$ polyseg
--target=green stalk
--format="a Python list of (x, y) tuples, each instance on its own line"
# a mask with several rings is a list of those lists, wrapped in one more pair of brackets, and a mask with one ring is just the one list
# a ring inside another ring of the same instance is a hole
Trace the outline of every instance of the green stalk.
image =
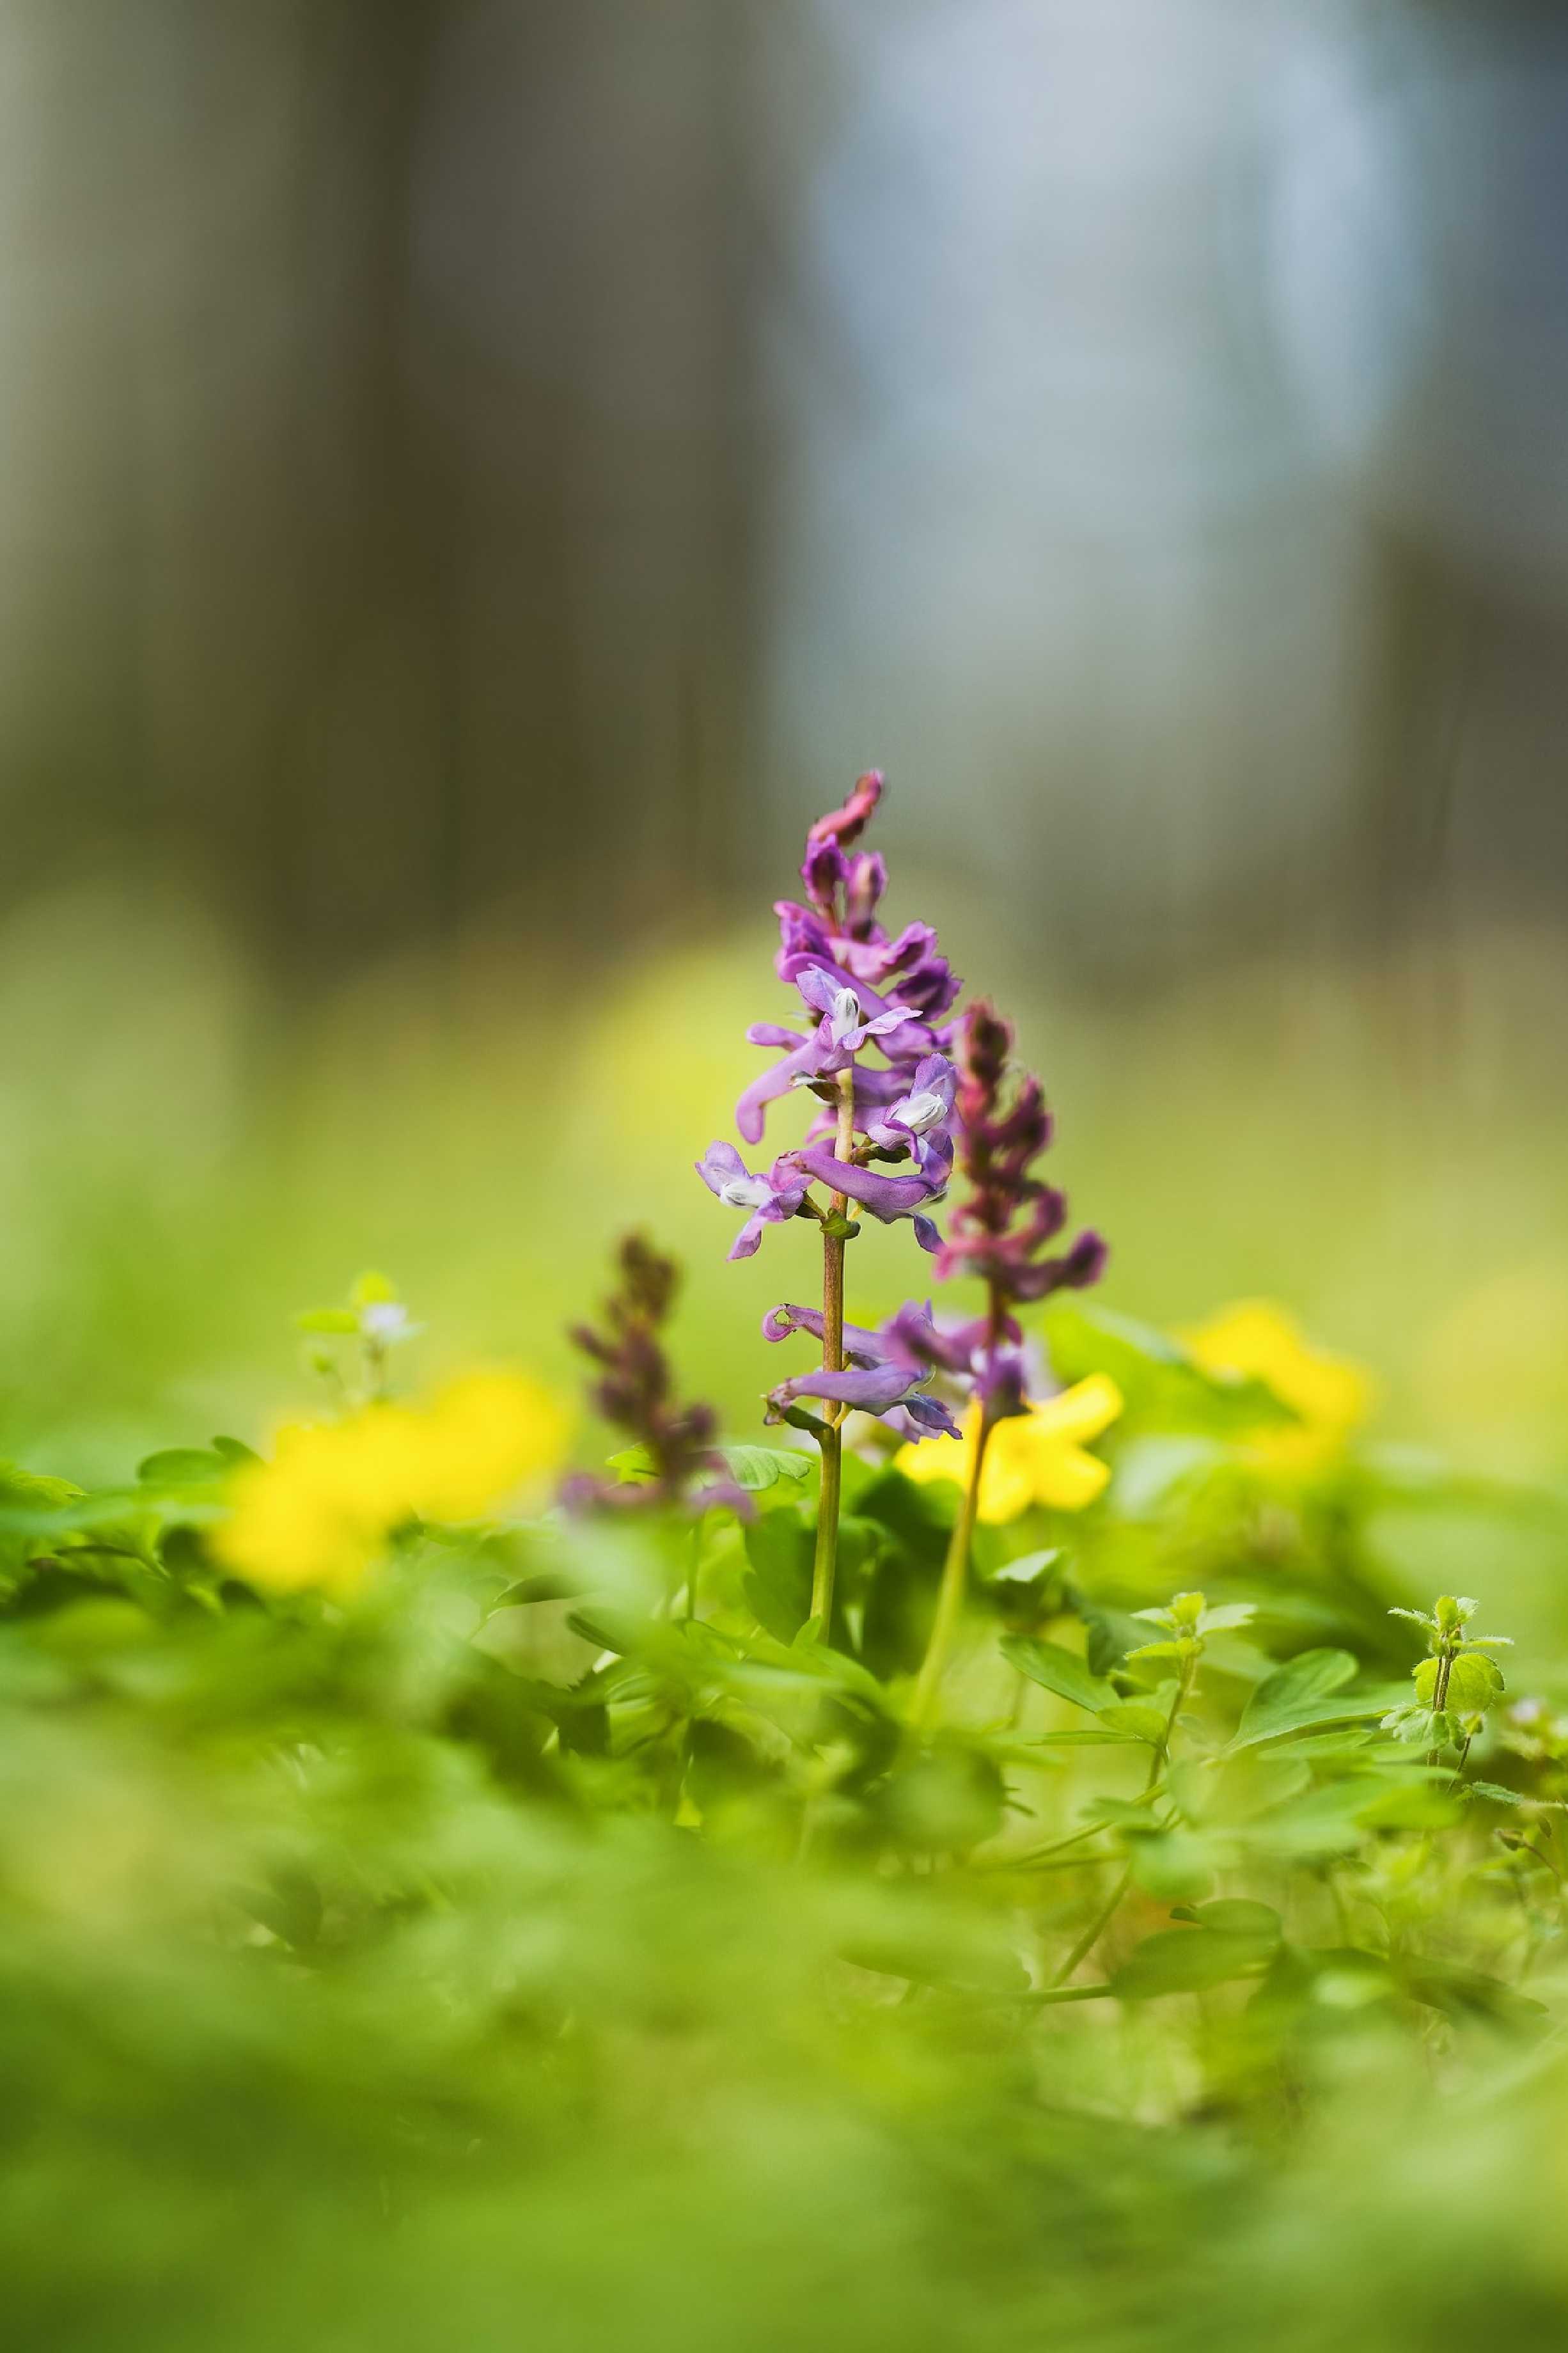
[(965, 1599), (969, 1562), (985, 1451), (993, 1424), (983, 1417), (963, 1498), (947, 1551), (930, 1640), (917, 1682), (910, 1715), (910, 1725), (916, 1731), (929, 1730), (934, 1719), (942, 1678)]
[[(829, 1402), (824, 1411), (825, 1427), (819, 1440), (821, 1472), (810, 1609), (826, 1642), (830, 1631), (837, 1566), (842, 1479), (842, 1423), (847, 1409)], [(824, 1271), (823, 1282), (823, 1368), (833, 1373), (843, 1370), (844, 1270), (846, 1237), (842, 1229), (847, 1210), (847, 1197), (836, 1193), (831, 1197), (829, 1216), (823, 1227)], [(836, 1157), (847, 1163), (853, 1150), (853, 1070), (838, 1073)]]
[[(1131, 1883), (1131, 1863), (1127, 1864), (1107, 1901), (1062, 1964), (1053, 1980), (1054, 1987), (1063, 1987), (1098, 1943), (1116, 1914)], [(1180, 1712), (1188, 1698), (1195, 1674), (1196, 1656), (1184, 1660), (1161, 1742), (1153, 1750), (1143, 1794), (1147, 1797), (1155, 1789), (1168, 1764), (1171, 1743)]]

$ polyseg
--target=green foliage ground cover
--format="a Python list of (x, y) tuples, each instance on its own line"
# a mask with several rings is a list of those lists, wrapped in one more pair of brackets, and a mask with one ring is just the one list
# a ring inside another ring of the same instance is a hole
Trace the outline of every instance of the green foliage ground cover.
[(1105, 1371), (1125, 1395), (1099, 1502), (986, 1529), (939, 1725), (917, 1738), (907, 1722), (957, 1491), (852, 1453), (835, 1628), (807, 1622), (814, 1468), (807, 1456), (738, 1439), (730, 1461), (756, 1515), (529, 1511), (453, 1526), (410, 1520), (352, 1598), (268, 1592), (225, 1568), (218, 1535), (244, 1445), (191, 1432), (112, 1490), (12, 1471), (0, 1499), (0, 2253), (12, 2342), (54, 2348), (553, 2347), (1425, 2347), (1489, 2331), (1522, 2347), (1560, 2345), (1568, 2314), (1562, 1801), (1568, 1789), (1557, 1661), (1475, 1644), (1487, 1621), (1415, 1587), (1385, 1526), (1464, 1527), (1483, 1595), (1488, 1536), (1563, 1546), (1560, 1502), (1352, 1441), (1305, 1468), (1269, 1453), (1289, 1409), (1213, 1377), (1163, 1335), (1075, 1301), (1046, 1322), (1064, 1377)]

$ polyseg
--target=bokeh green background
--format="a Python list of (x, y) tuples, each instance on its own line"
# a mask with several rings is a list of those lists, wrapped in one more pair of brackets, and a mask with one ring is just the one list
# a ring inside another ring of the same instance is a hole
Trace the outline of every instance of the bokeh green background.
[[(480, 1357), (523, 1361), (565, 1385), (576, 1379), (563, 1326), (601, 1294), (615, 1237), (641, 1224), (680, 1255), (688, 1275), (676, 1345), (689, 1383), (718, 1401), (732, 1433), (752, 1430), (775, 1363), (757, 1328), (769, 1304), (809, 1295), (817, 1275), (805, 1229), (773, 1233), (752, 1262), (725, 1262), (732, 1224), (691, 1170), (761, 1058), (741, 1037), (745, 1021), (784, 1014), (766, 914), (595, 965), (515, 944), (382, 962), (286, 1006), (269, 976), (198, 906), (157, 884), (134, 892), (101, 883), (41, 898), (0, 930), (6, 1144), (0, 1167), (0, 1308), (8, 1334), (4, 1442), (35, 1465), (85, 1478), (121, 1477), (140, 1451), (230, 1426), (256, 1438), (312, 1393), (289, 1322), (295, 1308), (338, 1297), (363, 1264), (390, 1269), (426, 1326), (408, 1376)], [(1054, 1174), (1113, 1242), (1108, 1303), (1179, 1327), (1237, 1295), (1276, 1297), (1321, 1341), (1366, 1360), (1384, 1381), (1379, 1434), (1440, 1447), (1461, 1465), (1505, 1473), (1560, 1475), (1568, 1446), (1568, 1202), (1562, 959), (1551, 936), (1513, 929), (1479, 939), (1459, 965), (1413, 941), (1398, 954), (1326, 966), (1267, 957), (1193, 974), (1155, 996), (1043, 985), (1027, 934), (998, 931), (983, 902), (912, 860), (894, 876), (894, 911), (939, 921), (961, 970), (1010, 1008), (1059, 1115)], [(851, 1308), (881, 1312), (927, 1278), (901, 1231), (869, 1229), (853, 1255)], [(789, 1103), (773, 1113), (781, 1143), (801, 1118)]]

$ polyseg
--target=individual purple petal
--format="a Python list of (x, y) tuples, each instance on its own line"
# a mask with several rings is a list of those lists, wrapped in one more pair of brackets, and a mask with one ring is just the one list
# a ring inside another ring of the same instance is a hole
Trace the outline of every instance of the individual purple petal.
[(875, 1366), (832, 1372), (819, 1368), (781, 1383), (771, 1394), (776, 1402), (788, 1403), (805, 1396), (841, 1403), (876, 1414), (906, 1399), (915, 1380), (907, 1367), (885, 1364)]
[(886, 1176), (855, 1164), (841, 1162), (825, 1146), (806, 1148), (797, 1155), (802, 1167), (829, 1188), (859, 1203), (884, 1223), (911, 1214), (931, 1198), (932, 1187), (921, 1176)]
[(1012, 1277), (1013, 1294), (1021, 1300), (1037, 1301), (1059, 1289), (1089, 1287), (1100, 1280), (1109, 1255), (1108, 1245), (1098, 1233), (1086, 1229), (1065, 1254), (1016, 1270)]
[(876, 908), (888, 884), (886, 864), (879, 852), (862, 853), (849, 860), (845, 892), (845, 916), (847, 927), (853, 936), (863, 937), (872, 929)]
[(773, 911), (779, 921), (781, 945), (774, 964), (781, 978), (788, 977), (783, 969), (786, 959), (802, 955), (813, 955), (831, 963), (833, 952), (833, 934), (820, 915), (791, 901), (775, 902)]
[(798, 974), (792, 976), (802, 997), (810, 1008), (821, 1015), (831, 1016), (839, 998), (847, 993), (855, 1007), (855, 1018), (859, 1017), (859, 998), (850, 982), (828, 961), (814, 958), (803, 964)]
[(960, 1426), (945, 1405), (934, 1396), (916, 1395), (908, 1398), (899, 1409), (909, 1419), (910, 1442), (919, 1442), (920, 1439), (939, 1436), (957, 1438), (963, 1436)]
[(814, 840), (808, 837), (808, 847), (800, 872), (811, 902), (830, 919), (836, 913), (837, 893), (847, 875), (847, 861), (836, 841), (830, 839)]
[(722, 1198), (725, 1185), (737, 1179), (748, 1177), (748, 1173), (736, 1148), (727, 1141), (715, 1140), (709, 1147), (702, 1159), (695, 1165), (696, 1171), (712, 1192)]
[(746, 1042), (753, 1045), (771, 1048), (798, 1049), (809, 1041), (803, 1033), (774, 1023), (759, 1022), (750, 1025), (745, 1032)]
[(984, 1317), (953, 1329), (936, 1324), (931, 1302), (907, 1302), (880, 1328), (884, 1351), (900, 1361), (929, 1370), (936, 1367), (954, 1374), (968, 1372), (973, 1356), (977, 1334), (983, 1337), (989, 1327)]
[(993, 1421), (1019, 1416), (1026, 1410), (1026, 1399), (1028, 1368), (1023, 1351), (1016, 1348), (993, 1347), (984, 1353), (975, 1376), (974, 1393), (982, 1401), (989, 1419)]
[[(821, 1311), (787, 1303), (769, 1312), (763, 1323), (763, 1336), (771, 1342), (781, 1342), (799, 1328), (821, 1343), (825, 1337), (825, 1318)], [(852, 1362), (869, 1366), (884, 1360), (886, 1354), (880, 1335), (867, 1328), (847, 1323), (842, 1327), (842, 1348)]]
[(744, 1090), (736, 1105), (736, 1125), (745, 1141), (754, 1144), (762, 1140), (764, 1130), (766, 1104), (790, 1092), (798, 1078), (819, 1075), (827, 1058), (827, 1042), (815, 1036), (766, 1071)]

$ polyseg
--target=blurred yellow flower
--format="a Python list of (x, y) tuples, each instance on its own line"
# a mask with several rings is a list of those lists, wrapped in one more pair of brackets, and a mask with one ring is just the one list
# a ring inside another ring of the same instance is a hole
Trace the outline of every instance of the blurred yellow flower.
[(1258, 1380), (1300, 1417), (1295, 1426), (1261, 1426), (1246, 1435), (1247, 1451), (1258, 1461), (1279, 1470), (1312, 1471), (1332, 1460), (1371, 1409), (1377, 1395), (1373, 1377), (1356, 1362), (1311, 1346), (1287, 1311), (1267, 1300), (1246, 1300), (1224, 1307), (1201, 1326), (1180, 1335), (1196, 1364), (1216, 1377)]
[[(1010, 1521), (1036, 1504), (1068, 1511), (1083, 1509), (1101, 1493), (1110, 1476), (1107, 1463), (1085, 1450), (1124, 1410), (1122, 1394), (1109, 1376), (1094, 1374), (1047, 1401), (1030, 1405), (1023, 1415), (1006, 1419), (994, 1426), (987, 1445), (978, 1495), (978, 1517), (989, 1525)], [(961, 1439), (942, 1438), (905, 1446), (895, 1458), (896, 1467), (916, 1482), (948, 1480), (964, 1488), (971, 1474), (979, 1424), (979, 1408), (971, 1407)]]
[(316, 1587), (342, 1597), (355, 1589), (395, 1528), (413, 1517), (456, 1522), (480, 1516), (528, 1482), (558, 1467), (565, 1452), (570, 1419), (560, 1400), (525, 1375), (485, 1371), (465, 1377), (444, 1388), (425, 1408), (374, 1402), (331, 1424), (290, 1426), (279, 1433), (272, 1461), (246, 1466), (230, 1483), (230, 1517), (215, 1531), (213, 1547), (224, 1564), (262, 1588), (280, 1592)]

